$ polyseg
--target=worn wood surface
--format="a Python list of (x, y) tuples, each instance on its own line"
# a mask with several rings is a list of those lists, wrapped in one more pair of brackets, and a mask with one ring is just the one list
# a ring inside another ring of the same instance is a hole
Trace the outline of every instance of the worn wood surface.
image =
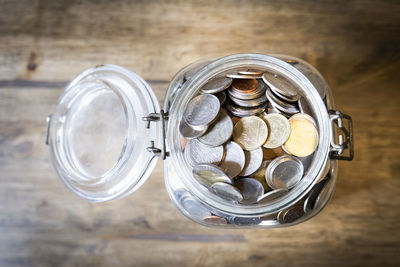
[[(400, 100), (400, 5), (398, 1), (202, 1), (193, 2), (150, 1), (22, 1), (0, 0), (0, 266), (60, 266), (83, 265), (104, 266), (117, 265), (140, 266), (322, 266), (399, 266), (400, 262)], [(301, 57), (318, 68), (332, 87), (338, 109), (352, 115), (355, 128), (355, 158), (353, 162), (341, 162), (339, 178), (333, 199), (320, 215), (308, 222), (288, 229), (258, 230), (213, 230), (194, 224), (183, 217), (170, 202), (164, 187), (161, 162), (146, 184), (133, 195), (115, 202), (100, 204), (88, 204), (69, 193), (58, 180), (50, 165), (44, 141), (45, 118), (53, 109), (65, 83), (80, 71), (90, 66), (102, 63), (119, 64), (136, 72), (151, 82), (161, 102), (169, 80), (180, 68), (200, 58), (231, 54), (240, 52), (280, 53)]]

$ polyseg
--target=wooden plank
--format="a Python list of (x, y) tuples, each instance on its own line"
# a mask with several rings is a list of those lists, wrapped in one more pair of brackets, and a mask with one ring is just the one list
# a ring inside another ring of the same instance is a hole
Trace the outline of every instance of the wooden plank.
[[(303, 265), (354, 266), (399, 265), (400, 234), (397, 228), (400, 215), (400, 122), (396, 117), (400, 112), (399, 70), (399, 44), (400, 6), (397, 1), (246, 1), (191, 2), (155, 1), (22, 1), (0, 0), (0, 204), (0, 266), (70, 266), (75, 265), (182, 266), (274, 266)], [(158, 164), (146, 184), (131, 196), (111, 203), (88, 204), (69, 193), (58, 180), (50, 164), (47, 149), (44, 145), (45, 118), (54, 108), (62, 89), (73, 76), (87, 67), (108, 62), (122, 65), (136, 72), (149, 81), (161, 102), (170, 78), (181, 68), (197, 59), (248, 51), (264, 53), (282, 53), (301, 57), (315, 65), (326, 77), (333, 90), (338, 109), (350, 114), (354, 119), (356, 157), (352, 163), (340, 162), (338, 182), (333, 199), (320, 215), (306, 223), (286, 229), (258, 230), (221, 230), (204, 228), (184, 218), (170, 201), (164, 185), (162, 162)]]

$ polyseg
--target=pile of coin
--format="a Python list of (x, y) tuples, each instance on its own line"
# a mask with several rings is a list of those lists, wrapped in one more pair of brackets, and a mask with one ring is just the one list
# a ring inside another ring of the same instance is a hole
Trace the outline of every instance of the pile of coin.
[[(180, 123), (179, 129), (182, 136), (182, 145), (187, 163), (192, 167), (193, 177), (203, 186), (223, 199), (244, 205), (265, 204), (282, 197), (299, 183), (306, 172), (311, 161), (313, 153), (318, 145), (319, 139), (317, 126), (309, 111), (306, 101), (300, 94), (298, 89), (289, 81), (273, 73), (256, 69), (239, 69), (210, 80), (199, 90), (199, 94), (188, 103)], [(288, 218), (298, 211), (294, 210), (283, 217)]]

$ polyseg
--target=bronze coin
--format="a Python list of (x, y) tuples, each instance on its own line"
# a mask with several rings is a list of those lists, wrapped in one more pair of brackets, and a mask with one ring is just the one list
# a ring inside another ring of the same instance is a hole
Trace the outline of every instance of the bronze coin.
[(232, 88), (239, 91), (249, 91), (249, 92), (257, 90), (258, 86), (258, 81), (255, 79), (234, 79), (232, 84)]

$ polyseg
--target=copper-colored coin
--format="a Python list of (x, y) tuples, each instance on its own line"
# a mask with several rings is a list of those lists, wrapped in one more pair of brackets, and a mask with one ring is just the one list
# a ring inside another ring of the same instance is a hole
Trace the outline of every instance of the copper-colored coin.
[(258, 81), (255, 79), (234, 79), (232, 84), (232, 88), (235, 90), (242, 91), (246, 91), (251, 92), (257, 90), (258, 86)]

